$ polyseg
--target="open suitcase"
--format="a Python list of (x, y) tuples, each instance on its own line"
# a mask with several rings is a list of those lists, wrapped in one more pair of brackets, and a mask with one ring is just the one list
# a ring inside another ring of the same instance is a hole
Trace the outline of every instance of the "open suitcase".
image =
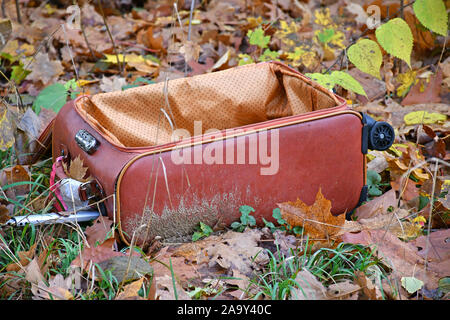
[(254, 208), (257, 221), (270, 220), (277, 203), (299, 199), (311, 205), (320, 187), (326, 199), (332, 200), (332, 214), (348, 214), (364, 200), (367, 194), (365, 153), (370, 149), (385, 150), (393, 143), (394, 131), (388, 123), (376, 121), (351, 109), (342, 98), (322, 87), (293, 69), (278, 62), (267, 62), (236, 67), (228, 70), (168, 81), (120, 91), (80, 97), (67, 103), (58, 114), (53, 125), (53, 161), (69, 162), (80, 155), (93, 180), (80, 184), (78, 196), (81, 200), (92, 203), (104, 199), (101, 212), (115, 220), (121, 237), (128, 244), (133, 237), (139, 245), (158, 236), (165, 238), (191, 233), (200, 221), (209, 225), (229, 225), (240, 218), (240, 205), (248, 205)]

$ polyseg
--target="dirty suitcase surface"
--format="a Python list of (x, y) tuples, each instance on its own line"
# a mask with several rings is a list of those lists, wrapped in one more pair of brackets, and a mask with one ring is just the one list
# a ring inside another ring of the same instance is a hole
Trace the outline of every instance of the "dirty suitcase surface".
[(349, 214), (366, 197), (366, 171), (365, 154), (368, 148), (383, 150), (389, 147), (394, 137), (393, 129), (386, 123), (376, 121), (351, 109), (342, 98), (325, 89), (293, 69), (278, 62), (265, 62), (187, 78), (176, 79), (126, 90), (81, 97), (67, 103), (58, 114), (53, 125), (53, 160), (61, 159), (70, 165), (70, 160), (80, 156), (93, 179), (83, 190), (84, 199), (105, 199), (102, 212), (117, 222), (120, 235), (127, 244), (133, 236), (141, 244), (158, 236), (165, 238), (190, 234), (200, 221), (212, 225), (228, 225), (240, 218), (239, 207), (243, 205), (253, 206), (258, 223), (264, 218), (270, 220), (277, 203), (299, 199), (311, 205), (320, 187), (326, 199), (331, 200), (333, 214)]

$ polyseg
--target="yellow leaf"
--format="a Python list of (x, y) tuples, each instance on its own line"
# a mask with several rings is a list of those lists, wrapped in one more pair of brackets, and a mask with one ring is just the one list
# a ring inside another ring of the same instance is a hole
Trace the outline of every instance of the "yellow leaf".
[(412, 85), (418, 82), (417, 78), (416, 80), (417, 71), (410, 70), (406, 72), (401, 74), (400, 74), (396, 77), (396, 81), (400, 83), (401, 84), (397, 89), (397, 96), (401, 97), (405, 96), (409, 89)]
[(132, 298), (136, 298), (139, 297), (138, 293), (143, 284), (144, 278), (143, 276), (142, 278), (129, 284), (125, 286), (123, 292), (122, 292), (117, 296), (116, 300), (124, 300)]
[(329, 8), (325, 8), (323, 9), (319, 9), (314, 12), (314, 14), (315, 18), (314, 23), (327, 27), (328, 26), (333, 25), (333, 21), (332, 21)]
[(82, 87), (93, 83), (99, 82), (99, 80), (87, 80), (81, 79), (76, 82), (78, 87)]
[(404, 121), (406, 125), (425, 124), (431, 124), (435, 123), (444, 122), (447, 120), (447, 116), (442, 114), (436, 113), (430, 113), (426, 111), (417, 111), (406, 114), (404, 117)]
[(417, 225), (416, 224), (406, 220), (407, 221), (401, 221), (401, 223), (397, 223), (393, 225), (388, 230), (399, 238), (406, 241), (409, 241), (414, 239), (421, 235), (422, 235), (422, 227)]

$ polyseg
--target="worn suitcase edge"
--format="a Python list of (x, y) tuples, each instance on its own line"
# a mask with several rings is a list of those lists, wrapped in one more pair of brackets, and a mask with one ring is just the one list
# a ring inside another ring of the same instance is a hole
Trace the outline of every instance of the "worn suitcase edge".
[[(218, 137), (212, 139), (210, 135), (204, 135), (182, 140), (177, 144), (165, 144), (139, 154), (129, 160), (120, 171), (115, 184), (115, 204), (114, 221), (116, 222), (120, 237), (126, 245), (131, 245), (123, 231), (121, 224), (121, 213), (120, 194), (121, 182), (127, 170), (133, 163), (142, 158), (157, 153), (168, 152), (178, 148), (190, 147), (233, 138), (259, 132), (260, 131), (274, 129), (286, 126), (313, 121), (336, 116), (346, 114), (354, 115), (362, 121), (363, 117), (360, 113), (349, 109), (343, 110), (341, 105), (340, 110), (333, 112), (323, 112), (315, 116), (311, 113), (282, 118), (284, 120), (275, 119), (264, 122), (263, 125), (258, 124), (250, 125), (253, 129), (244, 132)], [(351, 212), (367, 199), (364, 191), (367, 187), (366, 174), (367, 167), (365, 154), (361, 153), (363, 160), (363, 185), (358, 202), (354, 208), (345, 213), (348, 218), (351, 214)], [(221, 131), (223, 134), (226, 130)]]

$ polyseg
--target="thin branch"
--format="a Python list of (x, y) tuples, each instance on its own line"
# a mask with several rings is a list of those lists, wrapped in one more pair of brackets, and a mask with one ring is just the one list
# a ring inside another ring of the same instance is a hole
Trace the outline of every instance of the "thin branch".
[[(367, 28), (358, 38), (350, 42), (350, 43), (347, 47), (342, 50), (331, 66), (327, 68), (327, 70), (323, 73), (325, 74), (329, 73), (332, 68), (339, 62), (337, 61), (342, 61), (339, 63), (343, 63), (343, 59), (345, 58), (346, 53), (350, 47), (354, 44), (361, 38), (365, 36), (371, 29)], [(400, 7), (394, 14), (395, 15), (399, 13), (402, 13), (404, 8), (411, 6), (415, 1), (413, 1), (409, 3)], [(388, 10), (387, 17), (381, 21), (383, 23), (387, 22), (390, 18), (390, 14)]]
[(119, 58), (119, 54), (118, 56), (116, 45), (108, 25), (106, 19), (103, 9), (102, 2), (102, 0), (98, 0), (99, 8), (100, 9), (103, 20), (105, 26), (109, 37), (112, 43), (114, 52), (115, 53), (119, 69), (120, 74), (122, 75), (123, 73), (123, 66)]

